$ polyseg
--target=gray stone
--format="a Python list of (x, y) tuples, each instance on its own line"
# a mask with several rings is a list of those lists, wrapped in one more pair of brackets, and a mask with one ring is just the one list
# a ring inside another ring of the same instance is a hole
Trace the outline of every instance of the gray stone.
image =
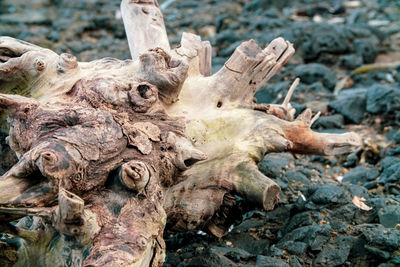
[(305, 253), (307, 249), (307, 244), (303, 242), (291, 241), (288, 241), (278, 244), (278, 247), (285, 250), (291, 254), (293, 254), (301, 257), (304, 256)]
[(296, 170), (288, 170), (284, 175), (282, 179), (283, 179), (283, 181), (287, 182), (291, 185), (296, 187), (300, 186), (301, 187), (311, 184), (309, 179), (308, 179), (306, 175), (303, 174), (303, 172)]
[(290, 267), (286, 262), (280, 259), (272, 257), (266, 256), (258, 255), (256, 261), (256, 267)]
[(379, 84), (375, 84), (368, 88), (366, 96), (366, 110), (373, 114), (385, 113), (385, 114), (390, 112), (395, 113), (400, 110), (400, 89), (397, 87), (393, 87)]
[(363, 58), (361, 55), (355, 54), (352, 54), (348, 55), (344, 55), (340, 57), (339, 62), (340, 66), (341, 66), (349, 70), (353, 70), (363, 64)]
[(368, 181), (370, 181), (374, 180), (378, 177), (380, 173), (378, 169), (376, 168), (368, 168), (364, 166), (358, 166), (350, 170), (344, 174), (342, 182), (345, 183), (358, 184), (362, 184)]
[(311, 225), (298, 228), (288, 233), (278, 242), (278, 246), (288, 241), (293, 241), (306, 243), (308, 248), (309, 248), (313, 251), (317, 251), (321, 250), (323, 245), (327, 242), (330, 236), (331, 226), (326, 224), (322, 225)]
[(400, 246), (400, 231), (390, 228), (384, 228), (382, 225), (369, 224), (365, 225), (360, 225), (359, 227), (363, 234), (369, 246), (378, 248), (385, 251), (392, 251), (397, 250)]
[(388, 205), (378, 211), (379, 221), (383, 226), (389, 228), (393, 228), (398, 224), (400, 224), (400, 206), (396, 205)]
[(344, 116), (348, 120), (353, 123), (360, 124), (364, 116), (365, 109), (366, 103), (366, 96), (367, 89), (350, 89), (341, 92), (338, 96), (337, 99), (329, 103), (329, 107), (333, 109)]
[(310, 63), (312, 64), (299, 65), (295, 67), (294, 71), (295, 75), (299, 77), (303, 83), (310, 84), (317, 82), (321, 82), (325, 87), (331, 90), (334, 88), (337, 82), (337, 78), (335, 73), (333, 73), (330, 69), (325, 66), (321, 64), (315, 63)]
[(333, 115), (327, 116), (323, 116), (318, 119), (313, 126), (313, 128), (335, 129), (342, 129), (344, 126), (344, 117), (340, 114), (335, 114)]
[(310, 199), (310, 200), (316, 204), (333, 204), (338, 203), (344, 194), (344, 191), (340, 187), (327, 184), (322, 184), (324, 185), (317, 186), (317, 190), (313, 193)]
[(347, 237), (343, 236), (339, 236), (334, 240), (329, 242), (324, 248), (317, 256), (313, 263), (313, 266), (339, 266), (345, 263), (350, 253), (352, 246), (352, 240)]
[(283, 158), (273, 158), (266, 156), (258, 165), (260, 171), (268, 177), (272, 178), (281, 177), (284, 169), (288, 168), (289, 164), (288, 160), (282, 157)]

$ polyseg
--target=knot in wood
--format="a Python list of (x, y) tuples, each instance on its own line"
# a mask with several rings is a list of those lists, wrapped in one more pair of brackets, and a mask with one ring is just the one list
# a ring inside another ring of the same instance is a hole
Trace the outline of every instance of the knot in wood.
[(120, 180), (123, 185), (130, 189), (135, 190), (139, 192), (143, 191), (148, 182), (150, 177), (150, 173), (145, 163), (136, 160), (132, 160), (132, 161), (125, 163), (121, 166), (121, 169)]
[(143, 82), (144, 83), (140, 83), (133, 86), (132, 87), (128, 93), (128, 96), (130, 101), (133, 106), (133, 110), (136, 112), (143, 113), (147, 111), (157, 100), (158, 91), (157, 87), (149, 83)]

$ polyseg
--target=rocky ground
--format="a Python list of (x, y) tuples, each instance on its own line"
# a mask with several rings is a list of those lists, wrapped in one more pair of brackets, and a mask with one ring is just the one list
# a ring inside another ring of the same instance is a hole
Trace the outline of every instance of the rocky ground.
[[(202, 232), (176, 234), (167, 232), (165, 236), (168, 251), (165, 266), (392, 266), (400, 266), (400, 23), (400, 2), (387, 0), (333, 1), (304, 0), (300, 1), (244, 0), (232, 1), (218, 0), (159, 0), (163, 9), (170, 40), (177, 45), (183, 31), (193, 32), (210, 41), (214, 48), (214, 71), (219, 69), (234, 50), (243, 40), (254, 39), (263, 46), (279, 35), (293, 42), (297, 52), (281, 73), (272, 79), (267, 86), (256, 95), (259, 102), (281, 103), (290, 84), (297, 75), (302, 80), (292, 101), (298, 112), (308, 107), (323, 114), (314, 126), (317, 130), (330, 132), (357, 131), (364, 137), (364, 146), (354, 153), (340, 157), (302, 156), (287, 154), (268, 154), (259, 165), (260, 170), (273, 179), (282, 187), (280, 202), (272, 212), (266, 212), (243, 205), (239, 207), (245, 212), (243, 218), (231, 227), (231, 231), (220, 240)], [(129, 51), (119, 10), (119, 0), (31, 0), (1, 0), (0, 5), (0, 34), (18, 38), (52, 49), (58, 53), (67, 52), (75, 54), (81, 62), (109, 56), (122, 59), (129, 58)], [(2, 155), (0, 168), (3, 173), (13, 161), (2, 134), (0, 148)]]

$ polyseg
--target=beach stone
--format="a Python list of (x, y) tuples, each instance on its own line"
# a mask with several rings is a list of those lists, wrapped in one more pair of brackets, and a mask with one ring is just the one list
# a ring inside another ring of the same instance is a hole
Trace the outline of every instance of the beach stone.
[(353, 123), (359, 124), (362, 121), (366, 107), (366, 94), (367, 90), (362, 88), (358, 89), (350, 89), (340, 92), (336, 100), (329, 103), (329, 107), (333, 109), (344, 116), (348, 120)]
[(334, 73), (328, 68), (325, 65), (316, 63), (309, 63), (311, 64), (300, 65), (296, 66), (294, 70), (295, 75), (299, 77), (303, 83), (310, 84), (317, 82), (321, 82), (327, 89), (333, 90), (337, 82), (337, 78), (335, 73)]
[(400, 206), (396, 205), (389, 205), (384, 207), (378, 211), (379, 222), (385, 227), (389, 228), (393, 228), (398, 224), (400, 224)]
[(400, 88), (396, 87), (393, 87), (385, 85), (377, 84), (373, 84), (370, 88), (369, 86), (366, 96), (366, 110), (370, 113), (374, 114), (385, 113), (385, 114), (390, 112), (394, 113), (400, 110)]
[(380, 173), (378, 169), (376, 168), (367, 168), (364, 166), (360, 165), (350, 170), (344, 174), (342, 182), (345, 183), (357, 184), (361, 184), (374, 180), (378, 177)]
[(324, 185), (319, 185), (316, 190), (311, 196), (310, 200), (316, 204), (334, 204), (338, 203), (344, 194), (344, 190), (337, 186), (326, 184), (322, 184)]
[(336, 240), (331, 241), (325, 245), (324, 249), (318, 254), (314, 262), (313, 261), (313, 266), (339, 266), (345, 263), (350, 253), (352, 246), (352, 239), (345, 236), (339, 236), (334, 239)]

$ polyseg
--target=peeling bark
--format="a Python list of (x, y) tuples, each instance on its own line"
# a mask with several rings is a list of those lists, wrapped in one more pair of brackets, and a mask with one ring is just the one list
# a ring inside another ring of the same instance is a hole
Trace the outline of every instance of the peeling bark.
[[(174, 50), (170, 49), (161, 13), (155, 0), (122, 1), (121, 8), (133, 60), (122, 61), (108, 58), (85, 63), (68, 54), (58, 55), (51, 51), (28, 43), (7, 37), (0, 37), (0, 68), (0, 108), (8, 113), (10, 127), (9, 144), (19, 157), (19, 162), (0, 178), (0, 230), (25, 240), (26, 245), (6, 255), (14, 255), (11, 259), (0, 253), (0, 261), (7, 264), (53, 266), (55, 262), (63, 266), (162, 266), (165, 246), (162, 236), (165, 226), (175, 231), (204, 230), (220, 237), (225, 234), (237, 214), (235, 194), (266, 210), (271, 210), (278, 200), (279, 186), (257, 169), (257, 164), (267, 152), (281, 152), (332, 155), (351, 152), (362, 142), (356, 133), (328, 134), (314, 132), (309, 128), (319, 115), (313, 117), (309, 109), (295, 119), (289, 102), (298, 80), (292, 86), (282, 105), (257, 104), (253, 101), (254, 95), (268, 80), (282, 68), (294, 52), (293, 45), (281, 38), (273, 40), (264, 50), (251, 40), (240, 45), (221, 69), (211, 76), (211, 45), (193, 34), (183, 33), (181, 45)], [(30, 92), (32, 98), (7, 94), (8, 90), (17, 84)], [(18, 227), (27, 219), (23, 216), (35, 216), (35, 225), (28, 231)], [(20, 218), (17, 228), (7, 224)]]

